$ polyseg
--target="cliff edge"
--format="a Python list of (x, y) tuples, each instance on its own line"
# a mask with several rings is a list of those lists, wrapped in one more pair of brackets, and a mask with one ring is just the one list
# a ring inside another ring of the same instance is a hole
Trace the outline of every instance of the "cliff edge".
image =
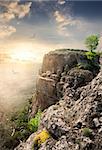
[[(84, 64), (88, 66), (90, 62), (86, 57), (85, 52), (73, 51), (65, 51), (65, 53), (60, 51), (55, 51), (45, 55), (45, 59), (43, 63), (42, 70), (40, 74), (40, 78), (38, 79), (37, 88), (38, 92), (36, 96), (37, 100), (35, 107), (37, 109), (38, 107), (44, 110), (42, 114), (40, 125), (38, 131), (30, 136), (28, 140), (24, 143), (22, 143), (14, 150), (31, 150), (34, 145), (34, 139), (41, 131), (46, 130), (50, 135), (48, 139), (40, 144), (36, 149), (43, 150), (102, 150), (102, 69), (100, 69), (100, 73), (96, 68), (90, 69), (86, 69), (82, 67), (79, 67), (79, 63)], [(99, 63), (98, 57), (94, 61), (95, 65)], [(51, 57), (51, 61), (47, 58)], [(39, 106), (37, 105), (39, 101)], [(70, 56), (73, 54), (73, 57)], [(53, 63), (52, 62), (52, 57), (53, 59)], [(54, 63), (58, 65), (52, 64)], [(47, 67), (45, 67), (46, 63)], [(48, 67), (49, 63), (50, 67)], [(40, 94), (39, 96), (39, 92), (41, 92)], [(60, 57), (61, 54), (61, 59)], [(63, 64), (62, 62), (63, 59)], [(34, 105), (33, 108), (34, 110)]]
[[(54, 104), (60, 100), (64, 94), (64, 90), (65, 86), (76, 88), (80, 86), (85, 85), (93, 79), (93, 77), (97, 74), (97, 70), (94, 66), (92, 69), (87, 68), (90, 66), (90, 61), (85, 54), (86, 52), (87, 51), (70, 49), (65, 49), (63, 50), (58, 50), (52, 51), (45, 55), (43, 60), (42, 67), (40, 71), (39, 76), (37, 82), (35, 100), (34, 98), (33, 104), (32, 115), (34, 115), (37, 111), (39, 109), (43, 110)], [(97, 56), (94, 61), (97, 65), (99, 63), (99, 59)], [(84, 70), (83, 71), (83, 66), (86, 69)]]

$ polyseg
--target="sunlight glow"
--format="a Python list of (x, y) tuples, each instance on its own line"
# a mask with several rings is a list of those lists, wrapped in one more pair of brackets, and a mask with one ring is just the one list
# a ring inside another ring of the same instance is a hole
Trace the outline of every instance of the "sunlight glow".
[(18, 45), (18, 47), (14, 49), (14, 51), (11, 55), (11, 59), (21, 61), (34, 61), (35, 57), (36, 57), (34, 53), (31, 51), (32, 49), (31, 45), (25, 44), (26, 45), (22, 44), (24, 45)]

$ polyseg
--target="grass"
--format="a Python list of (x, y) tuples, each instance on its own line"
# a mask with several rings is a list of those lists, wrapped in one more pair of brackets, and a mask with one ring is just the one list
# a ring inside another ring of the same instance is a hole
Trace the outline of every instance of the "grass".
[(92, 135), (92, 133), (91, 129), (87, 128), (83, 128), (83, 135), (87, 137), (93, 136)]

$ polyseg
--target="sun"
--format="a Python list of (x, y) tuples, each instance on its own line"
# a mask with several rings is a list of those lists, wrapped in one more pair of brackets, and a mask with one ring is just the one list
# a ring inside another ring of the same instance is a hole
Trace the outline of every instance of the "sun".
[(12, 54), (11, 55), (11, 59), (21, 61), (30, 61), (34, 60), (35, 56), (33, 52), (31, 50), (31, 46), (26, 44), (22, 44), (24, 45), (19, 45), (14, 49), (13, 50)]
[(11, 56), (12, 59), (23, 61), (28, 61), (33, 59), (35, 57), (33, 57), (31, 52), (23, 51), (21, 52), (16, 52), (13, 54)]

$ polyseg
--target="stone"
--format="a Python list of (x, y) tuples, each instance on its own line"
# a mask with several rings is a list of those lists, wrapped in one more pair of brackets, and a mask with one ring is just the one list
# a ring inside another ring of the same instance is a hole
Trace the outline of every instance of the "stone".
[[(75, 67), (78, 62), (84, 62), (88, 63), (86, 57), (81, 54), (73, 52), (67, 53), (66, 51), (63, 55), (63, 52), (52, 52), (46, 55), (43, 62), (42, 73), (48, 71), (50, 67), (51, 74), (57, 74), (57, 70), (60, 69), (61, 71), (61, 78), (63, 77), (62, 72), (64, 71), (64, 67), (68, 64), (67, 69), (68, 71), (66, 75), (64, 75), (66, 79), (64, 82), (60, 82), (60, 80), (56, 83), (54, 79), (39, 76), (37, 87), (37, 100), (32, 104), (36, 106), (36, 102), (40, 102), (38, 104), (41, 108), (46, 109), (42, 113), (40, 124), (37, 132), (31, 135), (26, 142), (22, 142), (15, 150), (32, 150), (32, 146), (35, 135), (45, 128), (50, 133), (51, 137), (39, 147), (39, 150), (95, 150), (102, 150), (102, 126), (100, 118), (102, 117), (102, 92), (101, 88), (102, 84), (102, 69), (100, 72), (93, 80), (93, 73), (87, 70), (78, 69)], [(83, 128), (87, 128), (92, 132), (91, 136), (87, 137), (83, 135)], [(69, 79), (73, 78), (73, 84), (69, 87), (67, 82)], [(93, 123), (96, 126), (93, 129)], [(36, 108), (34, 106), (33, 110)], [(76, 87), (73, 85), (76, 84)], [(79, 79), (82, 78), (82, 80)]]
[(59, 80), (59, 78), (57, 74), (51, 74), (50, 78), (51, 76), (51, 80), (52, 79), (56, 81), (57, 83)]
[(46, 77), (46, 73), (42, 73), (41, 75), (42, 77)]
[(43, 110), (51, 105), (55, 104), (58, 100), (57, 96), (56, 87), (56, 83), (53, 79), (45, 78), (40, 76), (37, 83), (37, 87), (36, 96), (35, 94), (36, 100), (34, 97), (32, 110), (32, 115), (34, 115), (37, 111), (39, 109)]
[(51, 72), (50, 71), (46, 71), (46, 77), (50, 77), (51, 76)]
[(102, 117), (100, 117), (99, 120), (100, 123), (102, 123)]
[(101, 127), (98, 131), (99, 134), (102, 134), (102, 125)]
[(93, 121), (95, 125), (95, 127), (99, 127), (100, 125), (98, 118), (94, 118)]

